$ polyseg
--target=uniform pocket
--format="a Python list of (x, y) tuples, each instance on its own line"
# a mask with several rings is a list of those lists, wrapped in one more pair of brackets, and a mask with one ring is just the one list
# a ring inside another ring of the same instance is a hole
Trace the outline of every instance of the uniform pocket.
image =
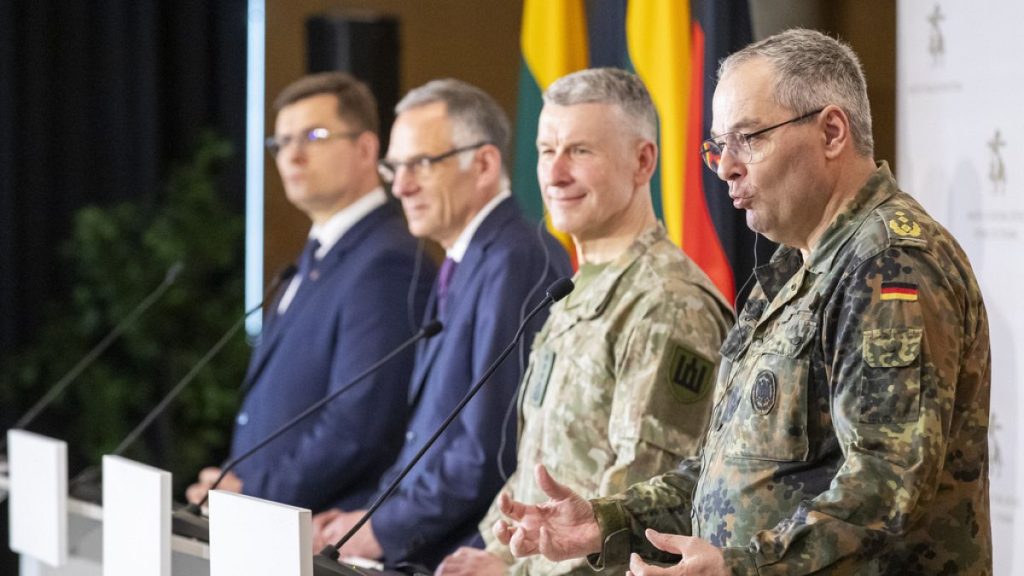
[(916, 421), (920, 407), (920, 354), (922, 330), (915, 328), (877, 329), (864, 331), (862, 345), (863, 370), (860, 399), (860, 422), (873, 424)]
[(810, 362), (809, 343), (817, 332), (817, 322), (808, 314), (799, 314), (774, 334), (774, 338), (763, 344), (762, 350), (749, 374), (748, 380), (740, 391), (732, 426), (733, 432), (728, 453), (733, 457), (783, 462), (807, 460), (809, 449), (807, 430), (807, 393)]

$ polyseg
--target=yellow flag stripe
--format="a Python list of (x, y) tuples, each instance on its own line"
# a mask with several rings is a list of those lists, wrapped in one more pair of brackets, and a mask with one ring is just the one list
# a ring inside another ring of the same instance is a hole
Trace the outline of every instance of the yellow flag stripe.
[(588, 46), (585, 9), (583, 0), (525, 0), (521, 36), (521, 47), (524, 59), (542, 92), (558, 78), (572, 72), (588, 67)]
[[(521, 50), (529, 71), (542, 91), (547, 89), (555, 80), (567, 74), (587, 68), (589, 63), (589, 51), (586, 22), (586, 13), (583, 0), (525, 0), (521, 33)], [(551, 223), (550, 215), (546, 214), (547, 228), (566, 248), (572, 256), (575, 252), (570, 236), (555, 229)]]
[(690, 4), (688, 0), (646, 0), (629, 2), (627, 13), (627, 41), (630, 57), (634, 67), (649, 89), (660, 116), (661, 189), (663, 213), (669, 236), (678, 244), (682, 244), (683, 213), (687, 163), (685, 159), (691, 86), (689, 64), (691, 57), (691, 25)]
[(880, 296), (880, 300), (887, 301), (891, 300), (910, 301), (918, 301), (918, 294), (894, 293), (885, 293), (883, 292)]

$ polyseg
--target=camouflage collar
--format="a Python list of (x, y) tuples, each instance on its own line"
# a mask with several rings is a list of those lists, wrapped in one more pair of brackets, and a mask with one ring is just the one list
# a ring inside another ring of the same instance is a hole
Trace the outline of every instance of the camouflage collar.
[(836, 255), (862, 224), (870, 213), (884, 201), (898, 191), (896, 183), (887, 162), (882, 161), (876, 170), (848, 205), (839, 212), (834, 220), (825, 231), (817, 244), (810, 253), (806, 267), (812, 272), (820, 274), (829, 270)]
[(590, 319), (599, 316), (603, 311), (613, 295), (617, 284), (630, 267), (653, 245), (662, 240), (667, 240), (667, 231), (659, 221), (657, 225), (641, 233), (625, 252), (606, 266), (602, 272), (588, 284), (587, 291), (593, 294), (600, 294), (600, 298), (587, 298), (579, 300), (575, 303), (566, 305), (566, 310), (575, 313), (580, 319)]

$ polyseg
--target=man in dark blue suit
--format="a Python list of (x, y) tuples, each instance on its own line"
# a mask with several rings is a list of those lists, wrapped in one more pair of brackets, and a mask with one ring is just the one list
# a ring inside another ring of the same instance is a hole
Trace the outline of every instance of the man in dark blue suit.
[[(381, 187), (377, 171), (379, 122), (374, 98), (366, 86), (345, 73), (324, 73), (303, 78), (285, 89), (276, 101), (275, 135), (266, 142), (280, 172), (288, 200), (313, 220), (308, 243), (299, 260), (299, 271), (268, 310), (263, 336), (254, 351), (242, 389), (243, 401), (237, 416), (231, 451), (232, 458), (247, 450), (304, 409), (328, 395), (417, 332), (435, 268), (427, 262), (417, 269), (417, 241), (408, 233), (400, 210)], [(407, 420), (407, 386), (414, 360), (412, 351), (388, 362), (381, 369), (239, 465), (218, 487), (318, 511), (335, 506), (360, 507), (375, 491), (381, 474), (393, 463), (401, 448)], [(221, 470), (207, 467), (187, 493), (191, 502), (201, 499)]]
[[(385, 483), (405, 466), (512, 338), (525, 312), (538, 303), (552, 281), (572, 274), (566, 252), (542, 227), (525, 221), (510, 195), (508, 173), (509, 120), (496, 103), (481, 90), (456, 80), (439, 80), (412, 91), (399, 104), (386, 160), (380, 163), (381, 173), (401, 200), (412, 234), (439, 242), (447, 254), (428, 304), (428, 317), (439, 317), (446, 329), (418, 349), (408, 398), (412, 413), (402, 454), (383, 479)], [(404, 560), (434, 566), (451, 550), (475, 537), (477, 523), (515, 464), (515, 418), (508, 417), (524, 365), (513, 358), (503, 364), (371, 520), (341, 549), (342, 554), (384, 560), (389, 566)], [(362, 516), (362, 510), (344, 507), (314, 517), (315, 548), (338, 539)], [(533, 319), (523, 343), (526, 349), (547, 315), (542, 313)]]

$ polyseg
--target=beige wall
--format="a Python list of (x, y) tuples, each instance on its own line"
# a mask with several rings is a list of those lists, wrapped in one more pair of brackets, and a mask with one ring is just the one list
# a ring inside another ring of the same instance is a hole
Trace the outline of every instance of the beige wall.
[[(271, 0), (267, 2), (267, 103), (288, 83), (305, 73), (306, 57), (304, 27), (307, 16), (333, 10), (370, 10), (400, 18), (401, 66), (401, 93), (437, 77), (454, 76), (470, 82), (491, 93), (513, 117), (519, 69), (519, 34), (522, 0)], [(851, 43), (864, 62), (873, 110), (877, 158), (895, 160), (895, 2), (891, 0), (751, 0), (756, 35), (761, 36), (792, 26), (809, 26), (832, 32)], [(309, 225), (308, 220), (286, 202), (276, 170), (270, 162), (266, 168), (265, 268), (268, 276), (292, 260), (301, 248)], [(273, 112), (267, 111), (267, 128), (272, 132)]]

